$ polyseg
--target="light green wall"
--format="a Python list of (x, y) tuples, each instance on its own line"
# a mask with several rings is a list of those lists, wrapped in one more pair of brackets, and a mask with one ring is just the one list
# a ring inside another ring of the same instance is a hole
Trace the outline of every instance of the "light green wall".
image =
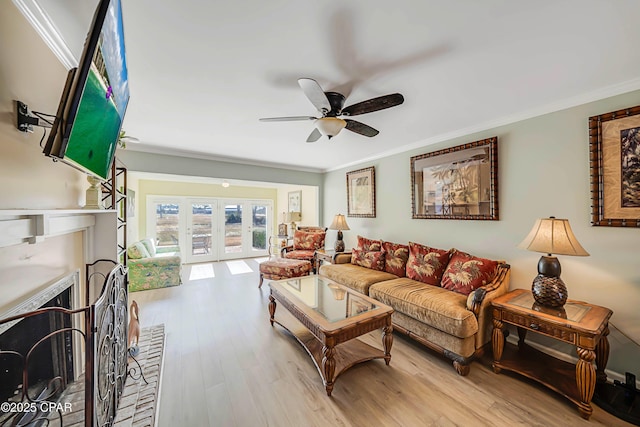
[[(537, 262), (541, 254), (518, 249), (516, 245), (528, 234), (536, 218), (554, 216), (569, 219), (575, 235), (592, 256), (588, 257), (560, 256), (563, 278), (569, 290), (569, 297), (608, 307), (613, 310), (612, 324), (640, 343), (640, 271), (640, 229), (630, 229), (590, 226), (590, 209), (588, 117), (640, 104), (640, 90), (631, 93), (534, 118), (332, 172), (325, 174), (324, 193), (331, 196), (324, 199), (324, 216), (346, 210), (345, 172), (368, 166), (376, 166), (376, 219), (347, 218), (351, 230), (344, 233), (347, 247), (355, 246), (357, 234), (398, 242), (413, 241), (444, 249), (455, 247), (484, 257), (507, 260), (512, 266), (511, 288), (530, 288), (532, 279), (537, 273)], [(409, 157), (497, 135), (499, 143), (499, 221), (424, 220), (411, 218), (410, 158)], [(613, 329), (610, 339), (612, 347), (609, 368), (621, 373), (638, 369), (639, 348)], [(575, 355), (572, 349), (562, 349)], [(329, 235), (328, 242), (336, 237)]]

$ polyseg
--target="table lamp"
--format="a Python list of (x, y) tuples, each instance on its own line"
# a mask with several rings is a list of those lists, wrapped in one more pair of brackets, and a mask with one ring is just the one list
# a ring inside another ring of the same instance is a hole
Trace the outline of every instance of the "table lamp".
[(296, 229), (296, 221), (300, 221), (301, 219), (301, 212), (294, 212), (292, 211), (287, 213), (287, 221), (290, 222), (291, 231), (291, 235), (292, 237), (295, 233)]
[(542, 256), (538, 263), (538, 275), (534, 279), (532, 285), (533, 297), (538, 304), (549, 307), (562, 307), (566, 302), (568, 295), (567, 289), (560, 277), (561, 267), (557, 258), (551, 254), (578, 256), (590, 256), (580, 244), (574, 235), (567, 219), (559, 219), (553, 217), (538, 219), (529, 234), (517, 247), (524, 249), (548, 254)]
[(345, 246), (343, 239), (343, 235), (342, 230), (348, 230), (350, 229), (346, 222), (345, 216), (342, 214), (336, 214), (329, 228), (333, 230), (338, 230), (337, 239), (334, 245), (335, 252), (344, 252)]

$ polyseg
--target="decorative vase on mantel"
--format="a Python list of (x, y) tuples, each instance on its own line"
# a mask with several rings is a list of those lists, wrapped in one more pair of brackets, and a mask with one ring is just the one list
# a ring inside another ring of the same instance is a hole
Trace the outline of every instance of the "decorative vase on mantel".
[(83, 209), (105, 209), (102, 205), (102, 198), (101, 183), (100, 179), (90, 175), (88, 175), (87, 180), (91, 186), (86, 190), (86, 203)]

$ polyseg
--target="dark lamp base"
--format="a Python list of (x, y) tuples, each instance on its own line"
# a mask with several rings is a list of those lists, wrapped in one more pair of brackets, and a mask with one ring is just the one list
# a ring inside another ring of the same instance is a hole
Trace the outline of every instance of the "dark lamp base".
[(539, 305), (550, 307), (561, 307), (565, 304), (568, 297), (568, 292), (566, 287), (562, 280), (558, 277), (552, 277), (539, 274), (534, 280), (532, 286), (532, 293), (535, 300)]
[(338, 230), (337, 237), (337, 239), (334, 245), (334, 248), (336, 252), (344, 252), (345, 248), (345, 244), (343, 240), (343, 234), (341, 230)]

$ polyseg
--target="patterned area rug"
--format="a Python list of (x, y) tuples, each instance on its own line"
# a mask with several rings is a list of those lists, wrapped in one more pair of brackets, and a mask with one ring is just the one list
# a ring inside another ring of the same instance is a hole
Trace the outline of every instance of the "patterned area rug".
[(143, 328), (141, 331), (139, 345), (140, 352), (135, 358), (140, 365), (141, 371), (136, 362), (129, 358), (129, 367), (131, 376), (127, 379), (119, 405), (114, 427), (150, 427), (155, 425), (157, 409), (159, 387), (161, 380), (161, 372), (165, 339), (164, 324)]

